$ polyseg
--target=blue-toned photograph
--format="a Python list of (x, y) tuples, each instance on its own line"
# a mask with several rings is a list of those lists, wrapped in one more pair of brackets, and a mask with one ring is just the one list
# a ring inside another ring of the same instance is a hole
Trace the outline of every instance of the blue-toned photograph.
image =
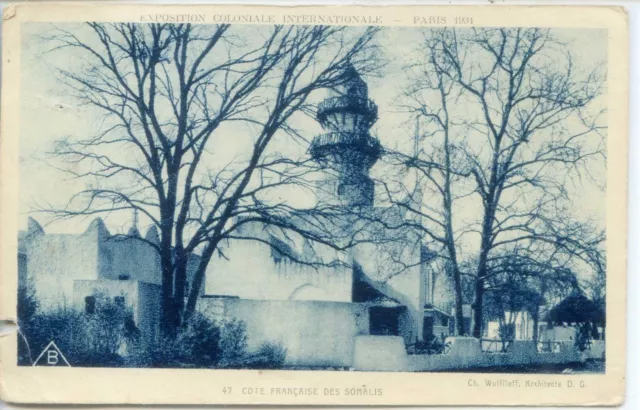
[(314, 25), (151, 23), (28, 23), (21, 24), (20, 133), (18, 273), (18, 365), (23, 366), (323, 370), (332, 371), (604, 374), (606, 329), (607, 29), (396, 27)]

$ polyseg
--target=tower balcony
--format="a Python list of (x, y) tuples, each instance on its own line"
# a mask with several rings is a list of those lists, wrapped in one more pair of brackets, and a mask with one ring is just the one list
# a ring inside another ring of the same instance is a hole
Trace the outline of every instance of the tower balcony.
[(317, 159), (330, 155), (338, 154), (342, 151), (350, 150), (351, 151), (356, 151), (370, 158), (371, 164), (375, 163), (382, 153), (382, 148), (377, 138), (372, 137), (366, 134), (362, 134), (349, 132), (333, 132), (316, 136), (311, 143), (309, 151), (312, 156)]
[(373, 124), (377, 119), (378, 113), (378, 107), (372, 100), (352, 95), (342, 95), (344, 96), (339, 96), (327, 98), (318, 105), (316, 117), (321, 124), (325, 124), (328, 117), (335, 114), (344, 113), (350, 113), (363, 116), (367, 121), (369, 125)]

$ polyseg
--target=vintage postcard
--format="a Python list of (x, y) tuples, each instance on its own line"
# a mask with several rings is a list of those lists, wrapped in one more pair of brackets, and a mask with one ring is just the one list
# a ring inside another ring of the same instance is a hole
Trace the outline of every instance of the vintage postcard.
[(28, 4), (5, 8), (2, 37), (1, 260), (2, 318), (14, 326), (0, 338), (0, 394), (8, 403), (369, 405), (613, 405), (623, 402), (625, 391), (625, 299), (627, 208), (628, 34), (625, 10), (603, 7), (288, 7)]

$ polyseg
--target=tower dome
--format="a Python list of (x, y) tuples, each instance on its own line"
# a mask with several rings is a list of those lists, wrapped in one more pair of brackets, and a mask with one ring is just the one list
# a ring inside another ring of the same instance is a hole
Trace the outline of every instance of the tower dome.
[(369, 170), (379, 158), (382, 151), (379, 141), (370, 135), (370, 129), (377, 119), (378, 109), (375, 103), (368, 98), (368, 87), (355, 68), (349, 64), (343, 73), (344, 81), (332, 91), (331, 95), (318, 105), (316, 118), (327, 133), (315, 137), (311, 143), (310, 152), (313, 158), (320, 163), (335, 170), (338, 175), (337, 180), (324, 180), (322, 189), (335, 195), (341, 204), (348, 206), (373, 206), (374, 185), (369, 175)]
[(361, 77), (357, 71), (352, 65), (348, 65), (344, 72), (343, 76), (347, 79), (346, 80), (343, 86), (344, 94), (366, 99), (368, 98), (368, 87), (365, 81)]

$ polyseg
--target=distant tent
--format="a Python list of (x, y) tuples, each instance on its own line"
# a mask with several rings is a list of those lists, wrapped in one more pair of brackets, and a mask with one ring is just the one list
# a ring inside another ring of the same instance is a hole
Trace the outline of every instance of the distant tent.
[(555, 306), (547, 315), (547, 321), (554, 324), (571, 323), (592, 323), (597, 325), (604, 326), (605, 322), (605, 310), (589, 299), (583, 293), (574, 293), (567, 297)]

